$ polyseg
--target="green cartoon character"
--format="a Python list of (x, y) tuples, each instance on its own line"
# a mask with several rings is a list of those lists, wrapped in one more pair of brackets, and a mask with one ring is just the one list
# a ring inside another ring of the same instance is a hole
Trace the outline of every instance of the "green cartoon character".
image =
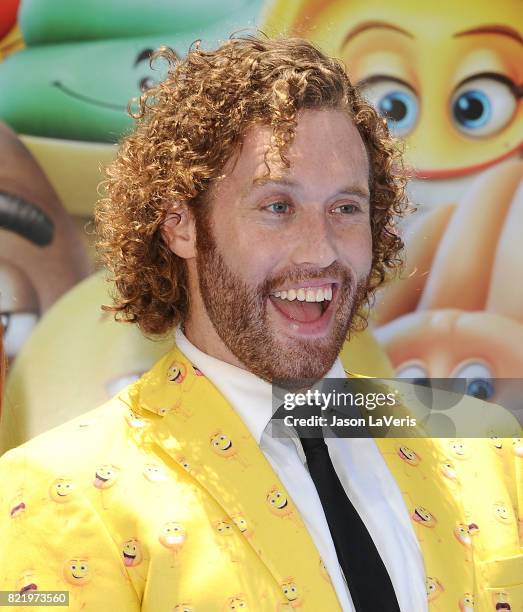
[(154, 49), (167, 44), (183, 55), (195, 38), (202, 38), (202, 46), (211, 46), (234, 30), (252, 24), (260, 4), (259, 0), (229, 0), (218, 2), (203, 0), (188, 3), (160, 0), (145, 2), (138, 0), (76, 0), (74, 4), (67, 0), (27, 0), (20, 5), (19, 21), (27, 48), (13, 55), (0, 65), (0, 89), (9, 93), (0, 99), (0, 118), (20, 133), (47, 137), (96, 142), (115, 142), (132, 123), (126, 111), (129, 100), (151, 86), (162, 76), (160, 66), (158, 71), (152, 71), (149, 62)]
[(17, 18), (27, 47), (12, 54), (0, 64), (0, 87), (4, 94), (0, 100), (0, 118), (14, 129), (40, 165), (67, 210), (74, 215), (89, 218), (98, 195), (97, 187), (102, 179), (101, 167), (114, 157), (114, 144), (132, 124), (126, 110), (129, 101), (162, 77), (162, 65), (156, 65), (153, 71), (148, 62), (152, 51), (165, 44), (184, 56), (192, 42), (201, 38), (203, 48), (210, 48), (233, 33), (246, 28), (253, 32), (263, 0), (194, 0), (187, 2), (174, 0), (22, 0)]

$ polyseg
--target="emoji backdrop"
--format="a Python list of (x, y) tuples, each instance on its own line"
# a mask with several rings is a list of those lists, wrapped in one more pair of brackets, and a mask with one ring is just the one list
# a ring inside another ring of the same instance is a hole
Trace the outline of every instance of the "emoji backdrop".
[[(148, 64), (154, 48), (167, 44), (183, 57), (192, 42), (200, 38), (204, 47), (212, 47), (235, 31), (256, 26), (268, 34), (303, 35), (344, 62), (350, 75), (405, 145), (412, 203), (418, 208), (400, 227), (406, 238), (406, 271), (378, 295), (371, 329), (355, 338), (350, 348), (354, 370), (369, 375), (463, 376), (474, 380), (522, 375), (523, 341), (523, 252), (519, 235), (523, 228), (522, 148), (523, 132), (523, 3), (519, 0), (424, 0), (221, 0), (193, 0), (190, 4), (173, 0), (3, 0), (0, 4), (0, 308), (10, 369), (0, 430), (0, 452), (105, 400), (149, 367), (170, 346), (170, 340), (148, 341), (130, 326), (118, 325), (102, 315), (98, 305), (109, 300), (107, 287), (95, 263), (91, 220), (102, 168), (114, 155), (116, 143), (133, 125), (126, 111), (129, 100), (162, 78), (162, 67)], [(471, 385), (485, 394), (486, 385)]]

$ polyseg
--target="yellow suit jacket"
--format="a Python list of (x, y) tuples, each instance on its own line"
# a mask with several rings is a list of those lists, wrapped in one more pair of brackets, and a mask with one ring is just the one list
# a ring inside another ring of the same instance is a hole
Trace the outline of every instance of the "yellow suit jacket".
[[(139, 380), (103, 406), (54, 429), (5, 454), (0, 461), (0, 589), (28, 592), (32, 590), (69, 590), (70, 609), (94, 611), (204, 612), (300, 610), (304, 612), (335, 612), (341, 609), (324, 565), (291, 499), (239, 416), (204, 375), (176, 347)], [(427, 578), (427, 592), (430, 611), (523, 611), (523, 558), (518, 523), (523, 517), (523, 440), (474, 439), (456, 440), (412, 439), (376, 441), (404, 496), (423, 554)]]

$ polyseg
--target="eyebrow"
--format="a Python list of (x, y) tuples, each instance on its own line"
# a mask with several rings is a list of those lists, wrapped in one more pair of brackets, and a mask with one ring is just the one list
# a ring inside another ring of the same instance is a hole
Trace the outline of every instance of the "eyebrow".
[(413, 34), (398, 26), (382, 21), (372, 20), (374, 21), (367, 21), (360, 24), (349, 31), (346, 35), (342, 43), (342, 47), (350, 40), (356, 36), (370, 29), (385, 29), (397, 32), (410, 38), (416, 38)]
[(35, 244), (42, 247), (49, 245), (53, 241), (54, 233), (54, 223), (40, 208), (20, 197), (7, 192), (0, 192), (0, 229), (4, 229), (13, 232)]
[(502, 35), (510, 38), (516, 41), (520, 44), (523, 44), (523, 38), (519, 32), (509, 26), (492, 24), (481, 26), (460, 32), (454, 34), (454, 37), (460, 37), (469, 35), (492, 34)]
[[(276, 186), (281, 186), (291, 188), (295, 188), (300, 187), (298, 183), (290, 179), (284, 177), (277, 179), (266, 176), (263, 177), (255, 178), (251, 185), (251, 189), (255, 190), (267, 185)], [(365, 199), (370, 199), (370, 192), (357, 186), (346, 186), (338, 191), (337, 193), (345, 193), (353, 195), (356, 195)]]
[(135, 66), (139, 63), (149, 59), (151, 58), (154, 52), (155, 51), (151, 48), (146, 48), (141, 51), (138, 54), (135, 60), (134, 65)]

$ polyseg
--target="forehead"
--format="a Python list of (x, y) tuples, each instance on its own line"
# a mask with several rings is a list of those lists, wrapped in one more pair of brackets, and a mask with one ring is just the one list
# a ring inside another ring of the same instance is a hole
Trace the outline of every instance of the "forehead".
[(369, 25), (383, 23), (395, 25), (414, 35), (423, 33), (432, 36), (435, 32), (439, 35), (446, 33), (451, 35), (462, 30), (490, 25), (517, 26), (521, 21), (521, 0), (499, 0), (495, 3), (490, 0), (463, 0), (460, 4), (453, 0), (428, 0), (416, 3), (414, 10), (412, 0), (396, 0), (392, 3), (381, 0), (353, 0), (346, 2), (339, 0), (331, 0), (323, 3), (321, 10), (314, 13), (310, 2), (305, 2), (298, 18), (304, 19), (312, 13), (315, 23), (328, 24), (333, 34), (340, 18), (344, 18), (343, 26), (350, 29), (365, 24)]
[(244, 182), (250, 184), (255, 180), (266, 178), (270, 171), (270, 179), (290, 178), (303, 185), (319, 185), (338, 180), (349, 180), (363, 188), (368, 185), (369, 166), (366, 148), (358, 131), (351, 118), (344, 110), (303, 110), (298, 112), (294, 138), (284, 154), (290, 163), (288, 169), (281, 161), (277, 149), (271, 155), (271, 145), (275, 139), (272, 128), (266, 125), (256, 125), (249, 128), (245, 134), (238, 154), (226, 164), (223, 175), (225, 181)]

